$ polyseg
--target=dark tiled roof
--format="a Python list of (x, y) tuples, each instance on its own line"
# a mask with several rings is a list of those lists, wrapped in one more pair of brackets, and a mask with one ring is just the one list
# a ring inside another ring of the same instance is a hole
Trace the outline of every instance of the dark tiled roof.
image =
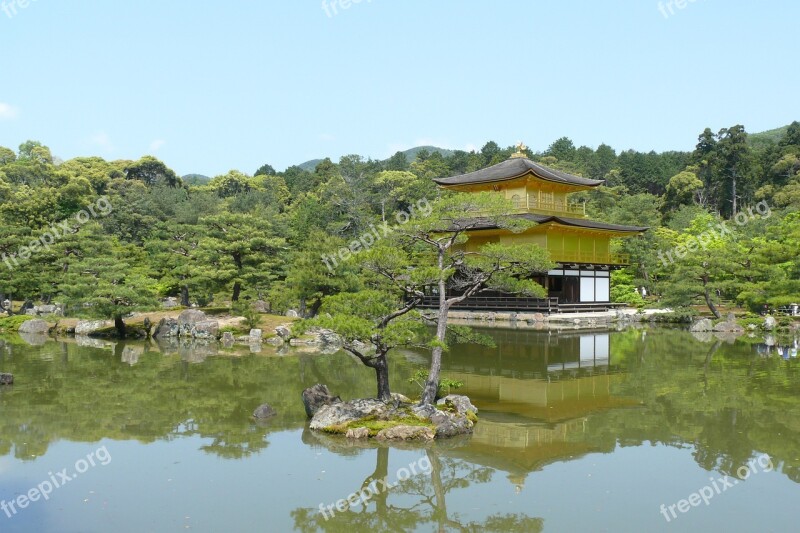
[(604, 180), (595, 180), (575, 176), (540, 165), (524, 157), (509, 159), (496, 165), (467, 174), (447, 178), (433, 179), (438, 185), (463, 185), (506, 181), (523, 176), (530, 173), (542, 179), (553, 182), (573, 185), (594, 187), (602, 184)]
[[(564, 225), (584, 228), (618, 232), (633, 233), (640, 233), (648, 230), (649, 227), (628, 226), (622, 225), (612, 224), (584, 219), (578, 219), (565, 217), (545, 215), (541, 215), (530, 213), (524, 213), (514, 216), (540, 224), (552, 222)], [(483, 224), (479, 219), (475, 219), (479, 222), (470, 228), (476, 230), (487, 229), (496, 229), (499, 225), (487, 219)]]

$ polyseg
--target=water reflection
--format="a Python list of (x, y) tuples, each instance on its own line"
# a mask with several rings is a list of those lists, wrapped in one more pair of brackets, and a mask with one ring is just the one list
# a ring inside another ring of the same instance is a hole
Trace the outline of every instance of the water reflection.
[(784, 340), (782, 344), (749, 345), (744, 339), (730, 345), (716, 338), (711, 345), (696, 341), (688, 332), (673, 330), (632, 330), (618, 333), (596, 332), (541, 332), (503, 330), (490, 332), (499, 346), (493, 350), (471, 346), (453, 348), (459, 356), (446, 359), (444, 369), (447, 376), (464, 382), (463, 392), (473, 398), (482, 416), (469, 447), (447, 453), (506, 472), (509, 481), (522, 491), (527, 477), (550, 463), (577, 458), (591, 452), (610, 452), (623, 445), (658, 443), (695, 446), (697, 463), (705, 468), (729, 474), (760, 453), (769, 453), (782, 460), (782, 471), (793, 480), (800, 481), (800, 429), (794, 409), (800, 405), (800, 367), (796, 363), (796, 339)]
[(768, 335), (763, 343), (754, 344), (754, 348), (759, 355), (763, 357), (769, 357), (775, 355), (785, 360), (798, 358), (798, 348), (800, 343), (798, 339), (778, 341), (773, 335)]
[(322, 513), (318, 508), (298, 508), (291, 512), (295, 529), (304, 532), (402, 531), (427, 530), (431, 526), (438, 531), (535, 532), (542, 531), (543, 520), (516, 513), (496, 513), (479, 522), (460, 520), (458, 513), (448, 509), (448, 496), (452, 493), (468, 490), (471, 486), (491, 482), (495, 469), (448, 456), (449, 451), (463, 448), (469, 444), (469, 438), (459, 438), (419, 447), (412, 444), (398, 444), (395, 449), (416, 449), (426, 457), (430, 466), (430, 475), (421, 473), (404, 480), (399, 479), (396, 472), (390, 471), (389, 460), (391, 451), (389, 447), (365, 442), (353, 441), (307, 432), (302, 436), (305, 443), (322, 447), (335, 454), (368, 456), (374, 452), (374, 469), (368, 470), (365, 460), (361, 462), (365, 477), (361, 484), (342, 494), (343, 499), (349, 494), (357, 494), (371, 485), (382, 486), (381, 479), (398, 485), (388, 490), (379, 490), (367, 505), (354, 506), (343, 512)]
[[(779, 474), (757, 480), (774, 489), (780, 483), (800, 483), (800, 372), (796, 338), (740, 338), (732, 343), (712, 336), (707, 343), (682, 330), (635, 329), (618, 332), (486, 330), (497, 342), (495, 349), (471, 345), (453, 346), (444, 358), (444, 376), (464, 382), (463, 390), (480, 409), (480, 420), (472, 437), (415, 450), (436, 465), (434, 476), (410, 480), (371, 505), (370, 512), (355, 511), (325, 522), (315, 505), (320, 502), (294, 498), (291, 519), (299, 530), (357, 531), (367, 527), (377, 530), (540, 530), (546, 510), (500, 503), (475, 511), (474, 494), (499, 487), (517, 491), (519, 498), (531, 497), (551, 469), (579, 463), (592, 452), (619, 458), (626, 447), (648, 452), (658, 447), (681, 451), (697, 470), (730, 475), (764, 452), (771, 457)], [(340, 498), (358, 490), (360, 483), (384, 474), (390, 459), (407, 452), (400, 447), (384, 448), (308, 432), (299, 391), (320, 381), (345, 398), (373, 396), (375, 374), (344, 355), (278, 354), (265, 345), (262, 354), (251, 355), (247, 346), (124, 343), (79, 339), (33, 346), (16, 337), (0, 340), (0, 371), (16, 374), (15, 386), (0, 388), (0, 458), (10, 455), (29, 464), (46, 453), (57, 440), (92, 443), (105, 439), (127, 441), (149, 449), (154, 442), (189, 441), (190, 452), (181, 459), (192, 465), (202, 462), (198, 457), (223, 458), (226, 465), (253, 465), (266, 457), (282, 463), (299, 450), (320, 449), (320, 463), (331, 464), (343, 456), (362, 478), (352, 486), (336, 487)], [(425, 351), (398, 353), (391, 361), (392, 389), (412, 397), (417, 391), (407, 380), (428, 359)], [(258, 424), (250, 416), (255, 406), (270, 402), (279, 414)], [(147, 473), (130, 474), (132, 480), (148, 484)], [(680, 490), (686, 494), (697, 488), (694, 481)], [(782, 486), (772, 493), (794, 494)], [(273, 510), (289, 520), (287, 509)], [(306, 487), (307, 477), (296, 481), (298, 487)]]

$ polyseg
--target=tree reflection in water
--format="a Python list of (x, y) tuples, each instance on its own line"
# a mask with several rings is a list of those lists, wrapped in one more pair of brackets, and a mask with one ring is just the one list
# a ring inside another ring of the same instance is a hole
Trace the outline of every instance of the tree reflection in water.
[(468, 442), (469, 437), (448, 441), (437, 442), (426, 447), (409, 444), (397, 444), (395, 449), (415, 449), (425, 453), (431, 465), (430, 475), (419, 474), (404, 481), (396, 481), (396, 474), (389, 472), (390, 447), (367, 442), (349, 441), (342, 438), (317, 435), (307, 431), (302, 439), (308, 444), (321, 445), (333, 453), (347, 455), (376, 451), (376, 468), (366, 476), (360, 488), (351, 492), (358, 493), (377, 480), (386, 479), (397, 485), (389, 489), (380, 491), (365, 505), (360, 505), (342, 512), (337, 511), (326, 519), (318, 508), (298, 508), (291, 512), (297, 530), (307, 533), (316, 532), (392, 531), (403, 532), (417, 530), (431, 524), (440, 532), (452, 531), (471, 532), (537, 532), (543, 529), (543, 519), (512, 513), (491, 515), (481, 522), (466, 522), (456, 513), (448, 512), (447, 497), (454, 491), (466, 489), (472, 485), (490, 482), (496, 470), (462, 460), (443, 456), (443, 450), (463, 446)]

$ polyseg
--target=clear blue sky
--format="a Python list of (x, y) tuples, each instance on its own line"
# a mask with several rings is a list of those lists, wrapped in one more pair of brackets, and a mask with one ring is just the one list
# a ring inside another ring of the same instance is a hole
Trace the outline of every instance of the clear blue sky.
[[(800, 19), (800, 1), (698, 0), (659, 11), (658, 1), (496, 0), (363, 0), (343, 9), (344, 0), (327, 0), (329, 17), (319, 0), (231, 0), (227, 1), (147, 0), (27, 0), (0, 0), (0, 144), (14, 148), (28, 138), (43, 141), (62, 159), (83, 155), (135, 159), (150, 152), (181, 173), (221, 174), (233, 168), (251, 173), (264, 162), (280, 169), (314, 158), (354, 153), (382, 159), (396, 151), (424, 143), (459, 149), (479, 148), (489, 139), (508, 146), (521, 139), (538, 152), (562, 135), (593, 148), (604, 141), (617, 149), (691, 149), (703, 127), (718, 129), (740, 123), (753, 133), (800, 120), (797, 24)], [(1, 8), (12, 3), (11, 18)]]

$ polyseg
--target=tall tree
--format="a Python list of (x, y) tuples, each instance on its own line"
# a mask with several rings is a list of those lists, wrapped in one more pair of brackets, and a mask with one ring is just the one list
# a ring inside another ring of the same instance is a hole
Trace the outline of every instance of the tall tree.
[(273, 222), (257, 214), (224, 213), (205, 217), (199, 221), (204, 229), (198, 252), (203, 271), (196, 274), (211, 290), (226, 288), (230, 289), (232, 302), (238, 301), (244, 288), (256, 294), (265, 293), (269, 288), (269, 284), (278, 277), (280, 264), (279, 254), (286, 245), (284, 237), (277, 235)]

